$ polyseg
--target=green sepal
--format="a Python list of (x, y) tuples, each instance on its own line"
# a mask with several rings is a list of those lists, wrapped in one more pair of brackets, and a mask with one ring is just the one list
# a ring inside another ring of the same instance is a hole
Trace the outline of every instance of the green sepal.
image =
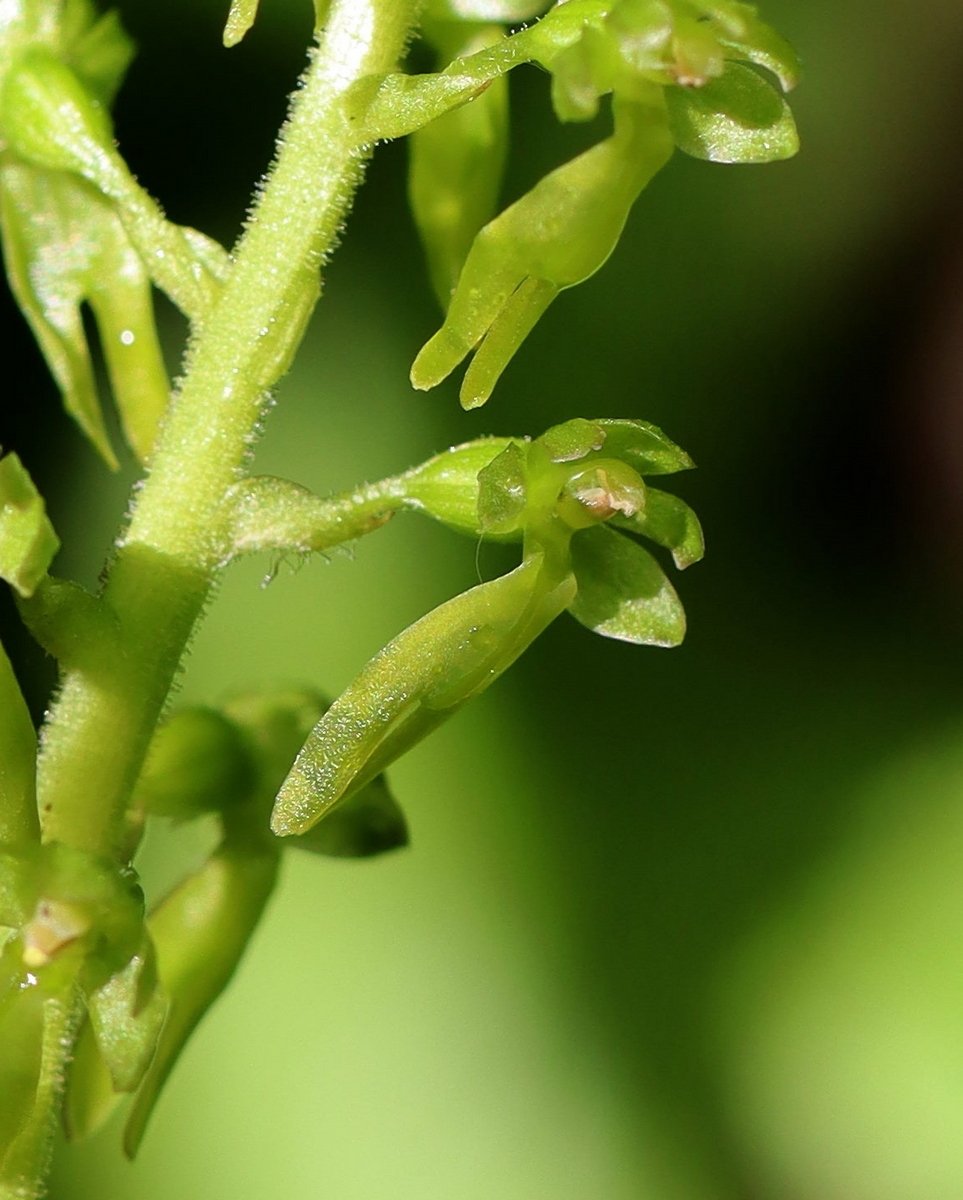
[(107, 106), (111, 106), (135, 53), (134, 43), (122, 26), (119, 15), (116, 11), (109, 11), (98, 18), (95, 8), (88, 0), (66, 0), (61, 26), (61, 37), (65, 52), (65, 60), (76, 72), (85, 85)]
[(46, 575), (42, 578), (31, 596), (18, 602), (18, 608), (25, 624), (39, 644), (66, 668), (78, 668), (95, 674), (113, 663), (121, 645), (120, 625), (112, 608), (103, 598), (94, 596), (78, 584)]
[[(535, 187), (481, 230), (468, 256), (443, 327), (421, 350), (411, 369), (412, 384), (423, 391), (437, 385), (477, 346), (482, 365), (466, 376), (461, 398), (464, 407), (476, 407), (486, 400), (502, 370), (558, 290), (582, 282), (601, 267), (615, 247), (636, 196), (671, 155), (672, 145), (660, 92), (653, 85), (648, 102), (616, 105), (616, 134), (545, 176)], [(485, 350), (485, 338), (494, 337), (492, 348)]]
[(0, 212), (8, 275), (12, 288), (63, 395), (65, 407), (111, 467), (117, 463), (107, 435), (81, 313), (81, 304), (88, 301), (99, 325), (100, 340), (126, 440), (142, 462), (148, 457), (168, 398), (168, 381), (154, 322), (150, 276), (123, 225), (115, 205), (105, 200), (90, 184), (67, 173), (47, 170), (10, 160), (0, 163)]
[(570, 602), (574, 588), (573, 578), (543, 571), (542, 555), (533, 555), (511, 573), (464, 592), (418, 620), (375, 656), (331, 707), (311, 733), (279, 793), (272, 816), (272, 830), (279, 836), (304, 833), (342, 800), (366, 784), (467, 702), (493, 682)]
[(231, 5), (223, 33), (223, 43), (225, 47), (232, 47), (240, 42), (254, 23), (256, 18), (260, 0), (231, 0)]
[(256, 784), (255, 768), (242, 735), (234, 723), (217, 710), (192, 706), (175, 712), (159, 727), (152, 740), (132, 797), (132, 807), (149, 815), (188, 821), (209, 812), (225, 813), (249, 799)]
[(160, 983), (169, 1000), (169, 1011), (152, 1060), (135, 1097), (124, 1132), (124, 1151), (134, 1158), (161, 1090), (193, 1030), (229, 982), (256, 927), (276, 881), (278, 854), (265, 844), (225, 842), (198, 871), (189, 876), (164, 899), (148, 919), (148, 927), (155, 946)]
[(407, 845), (409, 840), (407, 823), (404, 814), (388, 788), (383, 776), (378, 776), (359, 791), (341, 803), (323, 820), (301, 835), (285, 839), (285, 846), (327, 856), (357, 858), (375, 856)]
[(527, 453), (517, 441), (511, 441), (501, 453), (478, 474), (477, 523), (482, 534), (488, 536), (503, 536), (521, 532), (521, 519), (527, 503)]
[(167, 1011), (167, 1000), (158, 980), (153, 945), (148, 938), (139, 950), (121, 970), (88, 996), (87, 1005), (91, 1030), (116, 1092), (132, 1092), (141, 1084), (154, 1054)]
[(643, 476), (674, 473), (693, 468), (695, 464), (689, 455), (665, 435), (657, 426), (641, 420), (601, 418), (594, 422), (604, 430), (605, 439), (600, 453), (606, 457), (622, 459)]
[(649, 487), (647, 491), (647, 501), (644, 509), (631, 517), (617, 516), (613, 518), (613, 524), (639, 534), (670, 550), (677, 568), (682, 570), (702, 559), (704, 555), (704, 538), (701, 524), (694, 511), (683, 501), (674, 495)]
[(606, 440), (606, 432), (600, 421), (592, 421), (582, 418), (575, 418), (552, 427), (536, 440), (545, 450), (552, 462), (561, 463), (580, 460), (593, 452), (601, 450)]
[[(427, 257), (432, 284), (443, 309), (447, 308), (476, 233), (494, 216), (507, 154), (508, 122), (508, 80), (498, 77), (471, 103), (457, 107), (412, 134), (409, 145), (408, 197), (412, 212)], [(445, 61), (477, 51), (502, 39), (504, 33), (499, 26), (463, 27), (449, 24), (429, 27)]]
[(722, 163), (762, 163), (790, 158), (797, 153), (800, 144), (792, 113), (782, 94), (750, 67), (730, 62), (721, 78), (711, 80), (702, 87), (689, 89), (675, 88), (666, 92), (672, 135), (678, 147), (694, 157)]
[[(423, 513), (459, 532), (477, 537), (483, 533), (479, 518), (481, 475), (513, 444), (511, 438), (487, 437), (453, 447), (398, 477), (397, 487), (404, 497), (404, 506)], [(484, 530), (485, 536), (495, 536), (491, 530)]]
[(43, 579), (60, 544), (47, 515), (43, 500), (16, 454), (11, 453), (0, 459), (0, 575), (21, 597), (30, 597)]
[[(39, 841), (39, 825), (36, 804), (36, 736), (30, 715), (5, 650), (0, 643), (0, 847)], [(14, 923), (5, 920), (3, 909), (4, 879), (6, 867), (0, 858), (0, 925)]]
[(604, 636), (637, 644), (672, 647), (681, 643), (685, 633), (685, 614), (676, 592), (654, 557), (631, 539), (601, 524), (575, 534), (571, 540), (572, 559), (578, 590), (569, 610), (583, 625)]
[(733, 8), (737, 10), (739, 18), (734, 27), (727, 31), (724, 26), (716, 31), (720, 42), (730, 52), (732, 57), (742, 58), (766, 69), (776, 77), (784, 91), (791, 91), (798, 83), (801, 72), (801, 66), (798, 56), (792, 47), (779, 33), (759, 19), (754, 8), (747, 4), (734, 4)]

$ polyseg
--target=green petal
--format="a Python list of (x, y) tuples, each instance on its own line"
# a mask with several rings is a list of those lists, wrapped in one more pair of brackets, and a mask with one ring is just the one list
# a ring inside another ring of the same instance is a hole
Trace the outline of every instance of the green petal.
[(526, 454), (521, 445), (513, 441), (489, 465), (479, 472), (478, 479), (479, 489), (477, 507), (478, 521), (481, 531), (487, 535), (506, 535), (519, 529), (519, 522), (526, 505)]
[(583, 625), (604, 636), (633, 643), (669, 647), (680, 644), (685, 634), (685, 615), (679, 598), (656, 560), (637, 543), (605, 526), (600, 526), (577, 533), (572, 540), (572, 557), (579, 592), (568, 609)]
[(686, 452), (673, 442), (655, 425), (639, 420), (602, 418), (596, 422), (605, 432), (605, 439), (601, 452), (605, 457), (620, 458), (629, 464), (641, 475), (667, 474), (693, 468), (695, 464)]
[(798, 151), (799, 143), (793, 116), (782, 94), (750, 67), (729, 62), (723, 75), (699, 88), (669, 88), (666, 92), (672, 134), (678, 147), (694, 157), (722, 163), (761, 163), (789, 158)]
[(677, 567), (681, 570), (701, 560), (704, 555), (704, 538), (700, 522), (693, 510), (683, 501), (675, 496), (650, 487), (647, 491), (647, 501), (644, 510), (630, 517), (618, 516), (612, 519), (614, 524), (637, 533), (670, 550)]

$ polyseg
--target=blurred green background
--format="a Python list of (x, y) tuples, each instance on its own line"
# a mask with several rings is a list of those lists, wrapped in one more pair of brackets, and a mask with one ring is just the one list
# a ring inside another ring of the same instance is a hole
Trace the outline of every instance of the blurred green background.
[[(807, 76), (794, 101), (804, 149), (790, 164), (725, 168), (677, 158), (640, 200), (617, 255), (593, 280), (558, 299), (480, 413), (461, 414), (451, 386), (425, 398), (407, 386), (409, 361), (438, 321), (404, 202), (404, 146), (381, 148), (327, 279), (327, 293), (257, 452), (257, 467), (327, 491), (396, 471), (452, 443), (486, 433), (533, 434), (569, 416), (640, 416), (662, 425), (701, 465), (678, 489), (703, 515), (710, 555), (679, 582), (691, 624), (686, 644), (672, 653), (604, 642), (564, 616), (505, 679), (391, 772), (412, 827), (412, 848), (376, 862), (346, 863), (290, 856), (281, 889), (230, 992), (203, 1023), (163, 1097), (137, 1164), (120, 1159), (117, 1127), (60, 1155), (52, 1194), (59, 1200), (264, 1200), (958, 1200), (963, 1194), (963, 473), (963, 12), (958, 0), (770, 0), (763, 10), (803, 54)], [(263, 171), (310, 33), (308, 0), (269, 0), (250, 38), (229, 53), (218, 45), (226, 2), (121, 0), (121, 12), (142, 48), (119, 103), (120, 146), (172, 217), (232, 240), (254, 181)], [(477, 578), (473, 544), (405, 517), (329, 563), (282, 564), (266, 589), (267, 560), (232, 569), (194, 646), (179, 694), (206, 703), (241, 687), (298, 680), (335, 692), (402, 626)], [(11, 309), (24, 375), (3, 408), (4, 443), (21, 446), (66, 544), (59, 570), (91, 583), (125, 506), (129, 478), (109, 478), (60, 413), (41, 364)], [(545, 76), (517, 71), (509, 199), (599, 131), (557, 127), (550, 115)], [(21, 640), (13, 646), (39, 712), (51, 681), (50, 666)], [(156, 889), (170, 872), (156, 843), (144, 866)], [(503, 552), (482, 549), (481, 573), (498, 571)], [(171, 851), (186, 863), (198, 845), (181, 837)]]

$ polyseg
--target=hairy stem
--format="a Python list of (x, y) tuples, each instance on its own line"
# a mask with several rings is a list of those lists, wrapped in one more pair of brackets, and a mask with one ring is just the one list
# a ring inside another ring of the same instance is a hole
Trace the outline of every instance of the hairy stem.
[(39, 795), (44, 835), (99, 855), (116, 854), (122, 839), (124, 805), (175, 673), (215, 577), (222, 538), (223, 497), (240, 473), (262, 420), (268, 392), (285, 369), (317, 296), (317, 271), (336, 236), (369, 148), (359, 145), (343, 101), (349, 88), (365, 76), (392, 68), (404, 45), (414, 13), (414, 0), (335, 0), (324, 34), (295, 99), (274, 166), (238, 247), (231, 275), (189, 355), (185, 378), (171, 409), (106, 582), (104, 596), (120, 622), (121, 653), (109, 655), (102, 667), (68, 671), (45, 733), (40, 765)]

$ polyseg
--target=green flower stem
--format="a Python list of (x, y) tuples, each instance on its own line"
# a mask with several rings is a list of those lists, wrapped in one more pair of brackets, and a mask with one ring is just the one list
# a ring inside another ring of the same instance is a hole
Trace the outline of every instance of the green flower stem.
[(224, 495), (238, 478), (263, 417), (269, 390), (284, 370), (317, 296), (317, 268), (332, 246), (370, 147), (360, 146), (345, 113), (345, 94), (360, 78), (392, 69), (404, 45), (414, 14), (414, 0), (335, 0), (322, 39), (293, 103), (276, 162), (237, 252), (232, 272), (189, 357), (181, 393), (175, 398), (108, 578), (103, 595), (119, 618), (124, 652), (97, 667), (68, 671), (46, 731), (40, 767), (39, 792), (44, 835), (97, 854), (116, 854), (123, 841), (123, 810), (169, 687), (215, 577), (224, 540)]

